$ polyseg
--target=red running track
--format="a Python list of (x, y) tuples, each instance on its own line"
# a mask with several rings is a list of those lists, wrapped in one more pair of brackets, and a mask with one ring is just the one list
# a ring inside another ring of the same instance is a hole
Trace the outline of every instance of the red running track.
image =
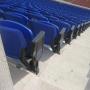
[(90, 9), (90, 0), (71, 0), (72, 3), (77, 4), (82, 6), (89, 7)]

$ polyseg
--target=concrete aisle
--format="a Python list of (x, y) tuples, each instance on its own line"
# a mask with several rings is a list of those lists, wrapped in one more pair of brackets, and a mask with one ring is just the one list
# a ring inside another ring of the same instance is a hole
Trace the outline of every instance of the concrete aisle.
[(11, 65), (10, 66), (11, 74), (13, 79), (14, 85), (15, 90), (90, 90), (90, 84), (89, 79), (90, 75), (89, 71), (90, 67), (90, 28), (88, 28), (82, 35), (75, 40), (72, 41), (71, 45), (65, 45), (65, 46), (61, 51), (61, 55), (54, 54), (48, 50), (46, 49), (45, 48), (45, 52), (41, 59), (40, 64), (40, 72), (37, 76), (31, 73), (24, 70), (21, 70), (17, 69)]

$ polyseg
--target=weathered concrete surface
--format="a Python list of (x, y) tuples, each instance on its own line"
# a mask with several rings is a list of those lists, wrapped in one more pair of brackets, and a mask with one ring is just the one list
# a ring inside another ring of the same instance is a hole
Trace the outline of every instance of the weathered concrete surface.
[(54, 54), (50, 51), (47, 49), (43, 50), (46, 52), (43, 55), (39, 65), (40, 65), (40, 72), (37, 76), (31, 73), (24, 70), (21, 70), (17, 69), (11, 65), (10, 66), (11, 73), (13, 78), (14, 86), (15, 90), (90, 90), (90, 79), (89, 81), (90, 75), (90, 71), (89, 73), (90, 67), (90, 28), (88, 28), (82, 35), (75, 40), (72, 41), (71, 45), (65, 45), (65, 46), (61, 51), (61, 55)]

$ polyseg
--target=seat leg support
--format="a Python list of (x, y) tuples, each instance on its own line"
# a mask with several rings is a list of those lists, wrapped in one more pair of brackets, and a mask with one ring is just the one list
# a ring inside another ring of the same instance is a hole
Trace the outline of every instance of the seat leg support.
[(73, 33), (73, 31), (70, 31), (66, 33), (65, 38), (65, 42), (66, 44), (70, 44), (72, 40), (73, 36), (74, 31)]

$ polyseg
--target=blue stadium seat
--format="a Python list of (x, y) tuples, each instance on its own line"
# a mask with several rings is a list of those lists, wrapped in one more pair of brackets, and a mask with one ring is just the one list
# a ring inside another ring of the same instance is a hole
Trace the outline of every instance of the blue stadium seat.
[[(78, 18), (77, 24), (79, 20), (85, 20), (85, 17), (84, 19), (82, 15), (84, 15), (84, 18), (86, 15), (86, 17), (90, 15), (90, 10), (87, 10), (80, 8), (70, 5), (66, 5), (68, 4), (61, 3), (54, 1), (50, 0), (52, 1), (48, 0), (40, 0), (42, 1), (38, 0), (33, 0), (35, 1), (31, 0), (31, 3), (34, 8), (37, 8), (37, 10), (42, 10), (51, 14), (54, 15), (61, 16), (59, 15), (66, 14), (68, 16), (74, 16)], [(88, 20), (84, 23), (86, 24), (86, 22), (88, 22), (89, 19), (90, 21), (89, 17)], [(76, 11), (72, 13), (71, 11)], [(71, 18), (70, 20), (72, 20)]]
[[(54, 9), (53, 8), (51, 9), (51, 6), (50, 5), (47, 5), (45, 6), (45, 4), (44, 3), (48, 2), (44, 0), (41, 0), (41, 2), (39, 1), (37, 2), (37, 0), (31, 2), (36, 2), (39, 3), (38, 5), (40, 6), (39, 9), (40, 9), (40, 7), (41, 7), (41, 9), (45, 9), (43, 10), (44, 12), (47, 12), (50, 13), (52, 15), (55, 16), (55, 17), (58, 16), (59, 20), (61, 21), (61, 18), (59, 18), (60, 15), (57, 14), (58, 11), (54, 10), (57, 9), (53, 5)], [(69, 24), (71, 24), (71, 27), (73, 27), (72, 23), (75, 24), (75, 27), (78, 28), (78, 25), (77, 26), (75, 22), (72, 22), (72, 21), (68, 20), (68, 23), (67, 20), (63, 20), (65, 22)], [(77, 35), (76, 35), (76, 28), (74, 32), (75, 32), (75, 34), (74, 34), (74, 38), (76, 38)], [(43, 2), (43, 4), (42, 5), (40, 4), (41, 3)], [(35, 3), (34, 3), (35, 6)], [(45, 2), (44, 1), (45, 1)], [(40, 2), (40, 3), (39, 2)], [(37, 4), (36, 5), (37, 5)], [(41, 6), (40, 6), (41, 5)], [(49, 8), (50, 8), (50, 9)], [(41, 10), (42, 11), (42, 10)], [(56, 14), (56, 15), (55, 15)], [(72, 23), (71, 23), (72, 22)]]
[[(0, 20), (0, 27), (4, 27), (6, 28), (3, 32), (3, 29), (0, 29), (1, 34), (3, 34), (3, 37), (1, 37), (5, 40), (4, 43), (5, 48), (6, 52), (6, 55), (16, 59), (20, 59), (22, 63), (26, 66), (26, 68), (36, 73), (37, 75), (38, 71), (38, 60), (39, 60), (41, 55), (42, 55), (43, 48), (43, 44), (44, 34), (46, 34), (42, 31), (36, 36), (35, 37), (31, 30), (27, 28), (23, 25), (19, 23), (13, 21), (7, 20)], [(27, 61), (30, 60), (30, 62)], [(10, 30), (8, 29), (11, 28)], [(20, 37), (19, 35), (20, 32)]]
[(64, 38), (66, 43), (70, 44), (71, 41), (73, 37), (70, 36), (74, 36), (72, 34), (74, 30), (74, 29), (73, 27), (72, 29), (73, 25), (71, 26), (70, 23), (60, 19), (53, 16), (47, 15), (45, 15), (51, 23), (52, 23), (58, 26), (59, 28), (60, 33), (62, 29), (63, 30), (64, 27), (65, 29), (66, 30), (62, 32), (64, 32)]
[[(19, 13), (13, 12), (8, 12), (7, 14), (6, 12), (4, 16), (3, 14), (4, 18), (4, 19), (16, 21), (23, 24), (24, 25), (32, 30), (33, 34), (36, 36), (40, 31), (44, 31), (45, 33), (45, 44), (51, 46), (51, 47), (53, 50), (53, 52), (59, 53), (60, 49), (60, 39), (61, 41), (60, 36), (62, 34), (58, 33), (60, 32), (59, 28), (55, 25), (49, 22), (45, 21), (38, 20), (40, 21), (36, 20), (32, 20), (31, 18), (31, 20), (27, 17)], [(63, 29), (62, 27), (61, 30)]]
[(34, 18), (33, 19), (41, 20), (48, 21), (48, 19), (39, 13), (37, 12), (32, 12), (31, 10), (31, 12), (21, 8), (14, 8), (16, 9), (12, 9), (9, 11), (20, 13), (26, 16), (30, 19)]
[[(66, 43), (70, 44), (71, 40), (74, 39), (84, 31), (90, 26), (90, 10), (88, 9), (86, 9), (72, 5), (67, 4), (58, 2), (54, 0), (1, 0), (0, 3), (0, 33), (2, 37), (4, 46), (5, 48), (6, 55), (13, 58), (18, 59), (16, 62), (17, 62), (20, 60), (26, 67), (28, 69), (36, 73), (37, 74), (39, 69), (38, 68), (38, 61), (40, 58), (42, 54), (43, 50), (43, 44), (45, 43), (47, 45), (51, 46), (53, 52), (59, 53), (60, 49), (60, 44), (63, 43), (62, 38)], [(2, 20), (3, 19), (5, 20)]]
[[(10, 28), (0, 25), (0, 33), (2, 37), (2, 40), (4, 45), (5, 51), (7, 56), (18, 59), (20, 57), (20, 53), (22, 48), (26, 48), (27, 47), (27, 43), (22, 33), (23, 32), (18, 31), (20, 30), (15, 29), (8, 27)], [(0, 20), (0, 22), (1, 22), (1, 21)]]

